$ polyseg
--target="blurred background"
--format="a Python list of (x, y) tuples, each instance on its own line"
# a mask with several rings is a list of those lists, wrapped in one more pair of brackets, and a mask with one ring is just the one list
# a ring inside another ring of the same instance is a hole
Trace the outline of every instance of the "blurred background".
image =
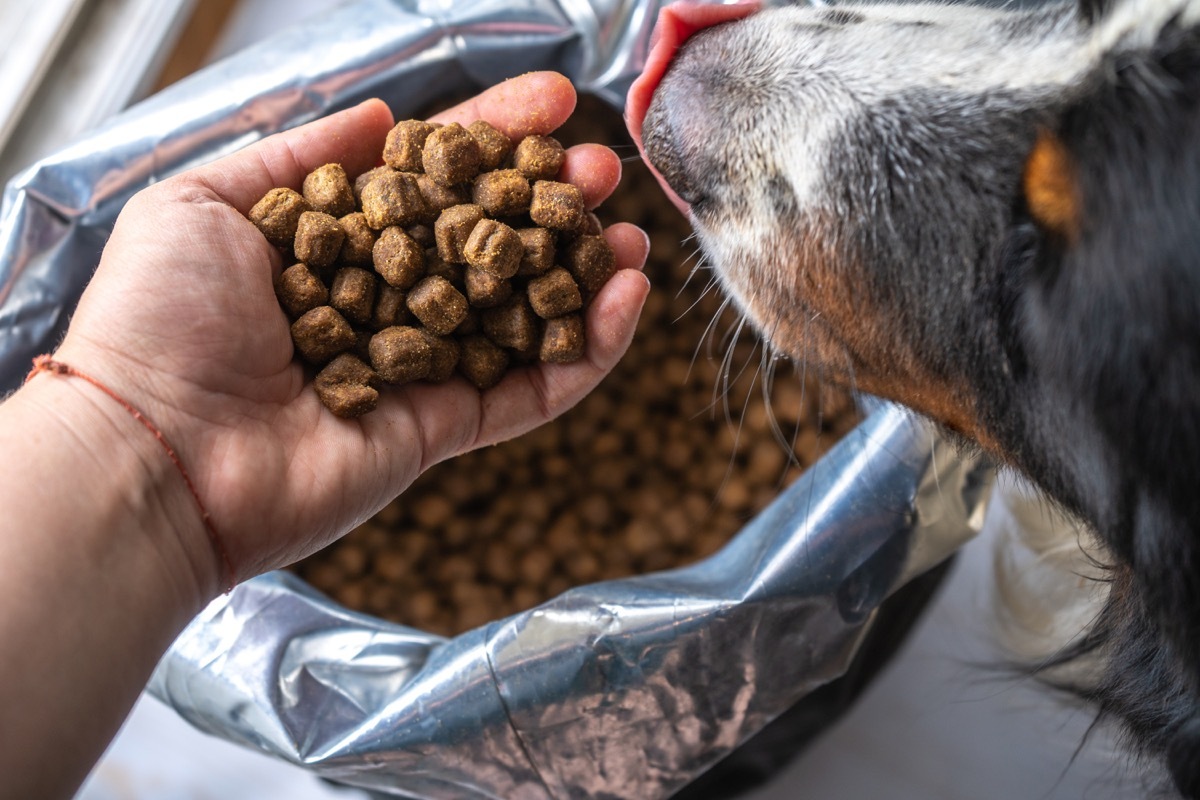
[[(963, 551), (927, 613), (894, 660), (849, 713), (766, 787), (745, 796), (753, 800), (884, 798), (890, 800), (1138, 797), (1145, 790), (1112, 755), (1112, 742), (1101, 730), (1083, 742), (1092, 720), (1087, 710), (1069, 710), (1030, 680), (992, 669), (1004, 659), (995, 643), (992, 587), (996, 543), (1016, 525), (1051, 524), (1006, 480), (983, 535)], [(130, 105), (212, 62), (339, 4), (325, 0), (0, 0), (0, 27), (7, 45), (0, 49), (0, 182)], [(304, 800), (365, 797), (359, 792), (333, 787), (295, 768), (198, 733), (156, 701), (145, 697), (78, 796), (79, 800), (189, 800), (241, 798)], [(682, 249), (667, 257), (683, 259)]]

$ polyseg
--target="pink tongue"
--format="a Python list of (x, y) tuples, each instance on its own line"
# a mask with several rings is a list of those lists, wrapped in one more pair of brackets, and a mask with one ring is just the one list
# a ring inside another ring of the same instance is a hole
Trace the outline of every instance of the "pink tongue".
[[(646, 164), (642, 138), (642, 128), (645, 116), (653, 94), (659, 84), (678, 48), (693, 34), (708, 27), (743, 18), (761, 8), (761, 0), (743, 0), (730, 4), (698, 4), (684, 0), (663, 8), (651, 38), (651, 47), (643, 73), (631, 86), (627, 99), (625, 116), (628, 128)], [(688, 205), (678, 198), (651, 164), (651, 169), (674, 203), (686, 214)]]

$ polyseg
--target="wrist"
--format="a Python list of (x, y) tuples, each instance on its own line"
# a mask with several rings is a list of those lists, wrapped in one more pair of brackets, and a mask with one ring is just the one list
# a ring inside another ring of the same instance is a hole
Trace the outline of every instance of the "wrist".
[(51, 485), (45, 495), (53, 503), (61, 493), (64, 504), (58, 515), (74, 514), (87, 546), (101, 548), (115, 556), (107, 564), (139, 585), (149, 601), (163, 604), (185, 622), (222, 589), (224, 578), (195, 498), (153, 426), (138, 420), (143, 411), (133, 404), (138, 414), (85, 379), (73, 374), (37, 374), (5, 404), (17, 420), (27, 420), (21, 428), (37, 438), (35, 467)]

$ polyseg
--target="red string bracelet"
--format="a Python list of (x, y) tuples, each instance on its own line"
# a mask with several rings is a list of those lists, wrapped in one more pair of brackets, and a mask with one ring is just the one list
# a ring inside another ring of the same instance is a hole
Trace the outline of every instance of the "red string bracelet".
[(117, 402), (148, 430), (153, 434), (179, 472), (199, 509), (207, 534), (225, 569), (228, 577), (227, 592), (231, 590), (235, 583), (235, 574), (232, 562), (211, 518), (190, 476), (176, 452), (164, 435), (144, 414), (128, 401), (97, 379), (67, 364), (55, 360), (48, 355), (39, 355), (33, 361), (33, 367), (24, 380), (27, 382), (40, 372), (77, 377), (86, 381), (106, 394)]

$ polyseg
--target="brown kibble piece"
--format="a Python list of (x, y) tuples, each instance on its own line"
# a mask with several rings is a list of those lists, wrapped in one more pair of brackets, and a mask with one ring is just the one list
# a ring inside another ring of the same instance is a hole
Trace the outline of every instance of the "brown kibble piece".
[(392, 172), (393, 170), (385, 164), (371, 169), (359, 175), (355, 180), (353, 186), (353, 190), (356, 202), (361, 203), (362, 194), (365, 187), (376, 177)]
[(322, 403), (336, 415), (345, 418), (354, 418), (374, 410), (378, 405), (380, 378), (368, 365), (354, 355), (344, 353), (338, 356), (319, 372), (314, 381), (314, 387)]
[(616, 272), (616, 256), (611, 246), (603, 236), (580, 236), (565, 248), (563, 255), (564, 265), (571, 273), (582, 287), (589, 292), (597, 292)]
[(276, 295), (287, 314), (294, 319), (319, 306), (326, 305), (329, 300), (329, 292), (324, 283), (304, 263), (297, 263), (283, 271), (275, 281)]
[(530, 135), (519, 141), (514, 154), (514, 167), (531, 181), (542, 180), (552, 180), (557, 177), (565, 160), (565, 148), (555, 139), (548, 136)]
[(503, 133), (487, 122), (482, 120), (478, 120), (468, 125), (467, 129), (479, 144), (481, 153), (480, 169), (484, 171), (496, 170), (506, 162), (512, 153), (513, 149), (512, 141)]
[(460, 373), (478, 389), (482, 390), (493, 387), (500, 382), (507, 369), (509, 360), (505, 351), (489, 340), (486, 336), (474, 335), (462, 338), (461, 345), (462, 349), (458, 368)]
[(398, 325), (406, 325), (413, 321), (406, 304), (406, 297), (404, 292), (385, 283), (379, 284), (376, 301), (371, 318), (370, 327), (376, 331)]
[(377, 238), (376, 232), (368, 225), (365, 215), (361, 212), (353, 212), (340, 217), (339, 222), (345, 234), (341, 250), (337, 260), (341, 264), (349, 266), (368, 266), (372, 264), (372, 256), (373, 248)]
[(281, 247), (288, 248), (292, 246), (300, 216), (311, 208), (301, 194), (290, 188), (277, 188), (271, 190), (251, 208), (248, 217), (272, 244)]
[(484, 311), (481, 316), (481, 321), (484, 332), (493, 342), (500, 346), (520, 351), (527, 351), (538, 343), (540, 332), (539, 320), (523, 297), (517, 296), (501, 306)]
[(455, 373), (460, 358), (461, 348), (457, 340), (451, 337), (436, 335), (427, 330), (423, 331), (430, 348), (431, 354), (430, 370), (425, 379), (432, 383), (442, 383), (450, 379)]
[(539, 353), (539, 357), (542, 361), (550, 363), (568, 363), (579, 360), (584, 354), (586, 345), (583, 320), (580, 314), (571, 314), (546, 321)]
[(402, 290), (407, 290), (417, 283), (425, 272), (425, 262), (423, 249), (398, 226), (391, 226), (384, 229), (373, 247), (372, 258), (375, 269), (391, 287)]
[(331, 163), (317, 168), (305, 177), (302, 188), (304, 198), (313, 210), (326, 213), (336, 218), (342, 217), (355, 210), (355, 198), (351, 185), (341, 164)]
[(356, 267), (347, 267), (338, 271), (334, 278), (330, 291), (330, 305), (341, 313), (351, 322), (364, 325), (371, 320), (376, 298), (376, 276), (369, 271)]
[(321, 268), (330, 266), (336, 262), (346, 235), (337, 220), (332, 216), (322, 212), (308, 211), (301, 214), (297, 227), (294, 246), (296, 258), (312, 267)]
[(466, 270), (464, 281), (467, 299), (472, 307), (482, 309), (495, 307), (503, 303), (511, 297), (513, 293), (511, 281), (497, 277), (491, 273), (484, 270), (468, 266)]
[(407, 235), (425, 249), (436, 246), (433, 228), (426, 224), (418, 224), (405, 228)]
[(470, 186), (466, 184), (450, 186), (444, 186), (438, 183), (428, 175), (422, 174), (417, 177), (417, 184), (427, 208), (430, 219), (434, 219), (445, 209), (458, 205), (468, 204), (472, 202)]
[(420, 222), (428, 213), (423, 197), (420, 192), (416, 175), (412, 173), (389, 171), (378, 175), (369, 182), (362, 191), (362, 210), (370, 226), (378, 231), (393, 225), (405, 226)]
[(464, 284), (465, 265), (445, 261), (439, 255), (437, 249), (433, 247), (425, 250), (426, 266), (426, 275), (442, 277), (461, 290)]
[(530, 217), (538, 225), (556, 230), (571, 231), (578, 229), (583, 222), (584, 206), (582, 192), (576, 187), (570, 184), (539, 179), (533, 186)]
[(291, 325), (291, 333), (294, 344), (306, 360), (315, 364), (324, 364), (340, 353), (354, 346), (356, 339), (353, 329), (343, 316), (330, 306), (320, 306), (305, 313)]
[(516, 168), (482, 173), (474, 181), (471, 195), (473, 202), (483, 207), (487, 213), (495, 217), (510, 216), (528, 213), (532, 196), (532, 191), (528, 180)]
[(578, 285), (566, 269), (558, 267), (543, 275), (530, 281), (527, 291), (530, 304), (537, 315), (545, 319), (557, 317), (579, 310), (582, 306), (582, 298)]
[(598, 216), (593, 211), (585, 211), (582, 224), (578, 232), (581, 235), (601, 235), (603, 232), (603, 226)]
[(555, 252), (555, 238), (552, 232), (544, 228), (525, 228), (517, 230), (518, 235), (521, 239), (524, 250), (518, 269), (518, 276), (535, 276), (543, 274), (554, 266)]
[(470, 308), (465, 319), (455, 330), (455, 335), (460, 337), (475, 334), (481, 332), (481, 327), (480, 320), (481, 310), (476, 308)]
[(427, 138), (423, 152), (423, 160), (424, 172), (437, 182), (445, 186), (450, 186), (470, 180), (479, 172), (482, 159), (481, 147), (472, 135), (458, 123), (451, 123), (432, 132)]
[(423, 171), (422, 160), (422, 151), (429, 136), (438, 127), (433, 124), (419, 120), (412, 119), (399, 122), (391, 129), (387, 135), (383, 152), (383, 159), (387, 165), (397, 170), (409, 172), (419, 172)]
[(430, 372), (432, 353), (424, 332), (414, 327), (396, 326), (381, 330), (371, 338), (369, 348), (371, 365), (383, 380), (392, 384), (401, 384), (424, 379)]
[(482, 219), (475, 225), (463, 248), (464, 257), (470, 266), (487, 271), (500, 278), (509, 278), (516, 274), (524, 248), (520, 238), (511, 227), (492, 219)]
[(463, 249), (476, 225), (484, 218), (484, 211), (480, 205), (465, 204), (446, 209), (439, 216), (434, 225), (438, 253), (442, 260), (452, 263), (466, 263)]
[(431, 332), (442, 336), (450, 334), (466, 317), (468, 309), (467, 299), (446, 279), (436, 276), (432, 276), (424, 279), (411, 290), (407, 297), (408, 308)]

